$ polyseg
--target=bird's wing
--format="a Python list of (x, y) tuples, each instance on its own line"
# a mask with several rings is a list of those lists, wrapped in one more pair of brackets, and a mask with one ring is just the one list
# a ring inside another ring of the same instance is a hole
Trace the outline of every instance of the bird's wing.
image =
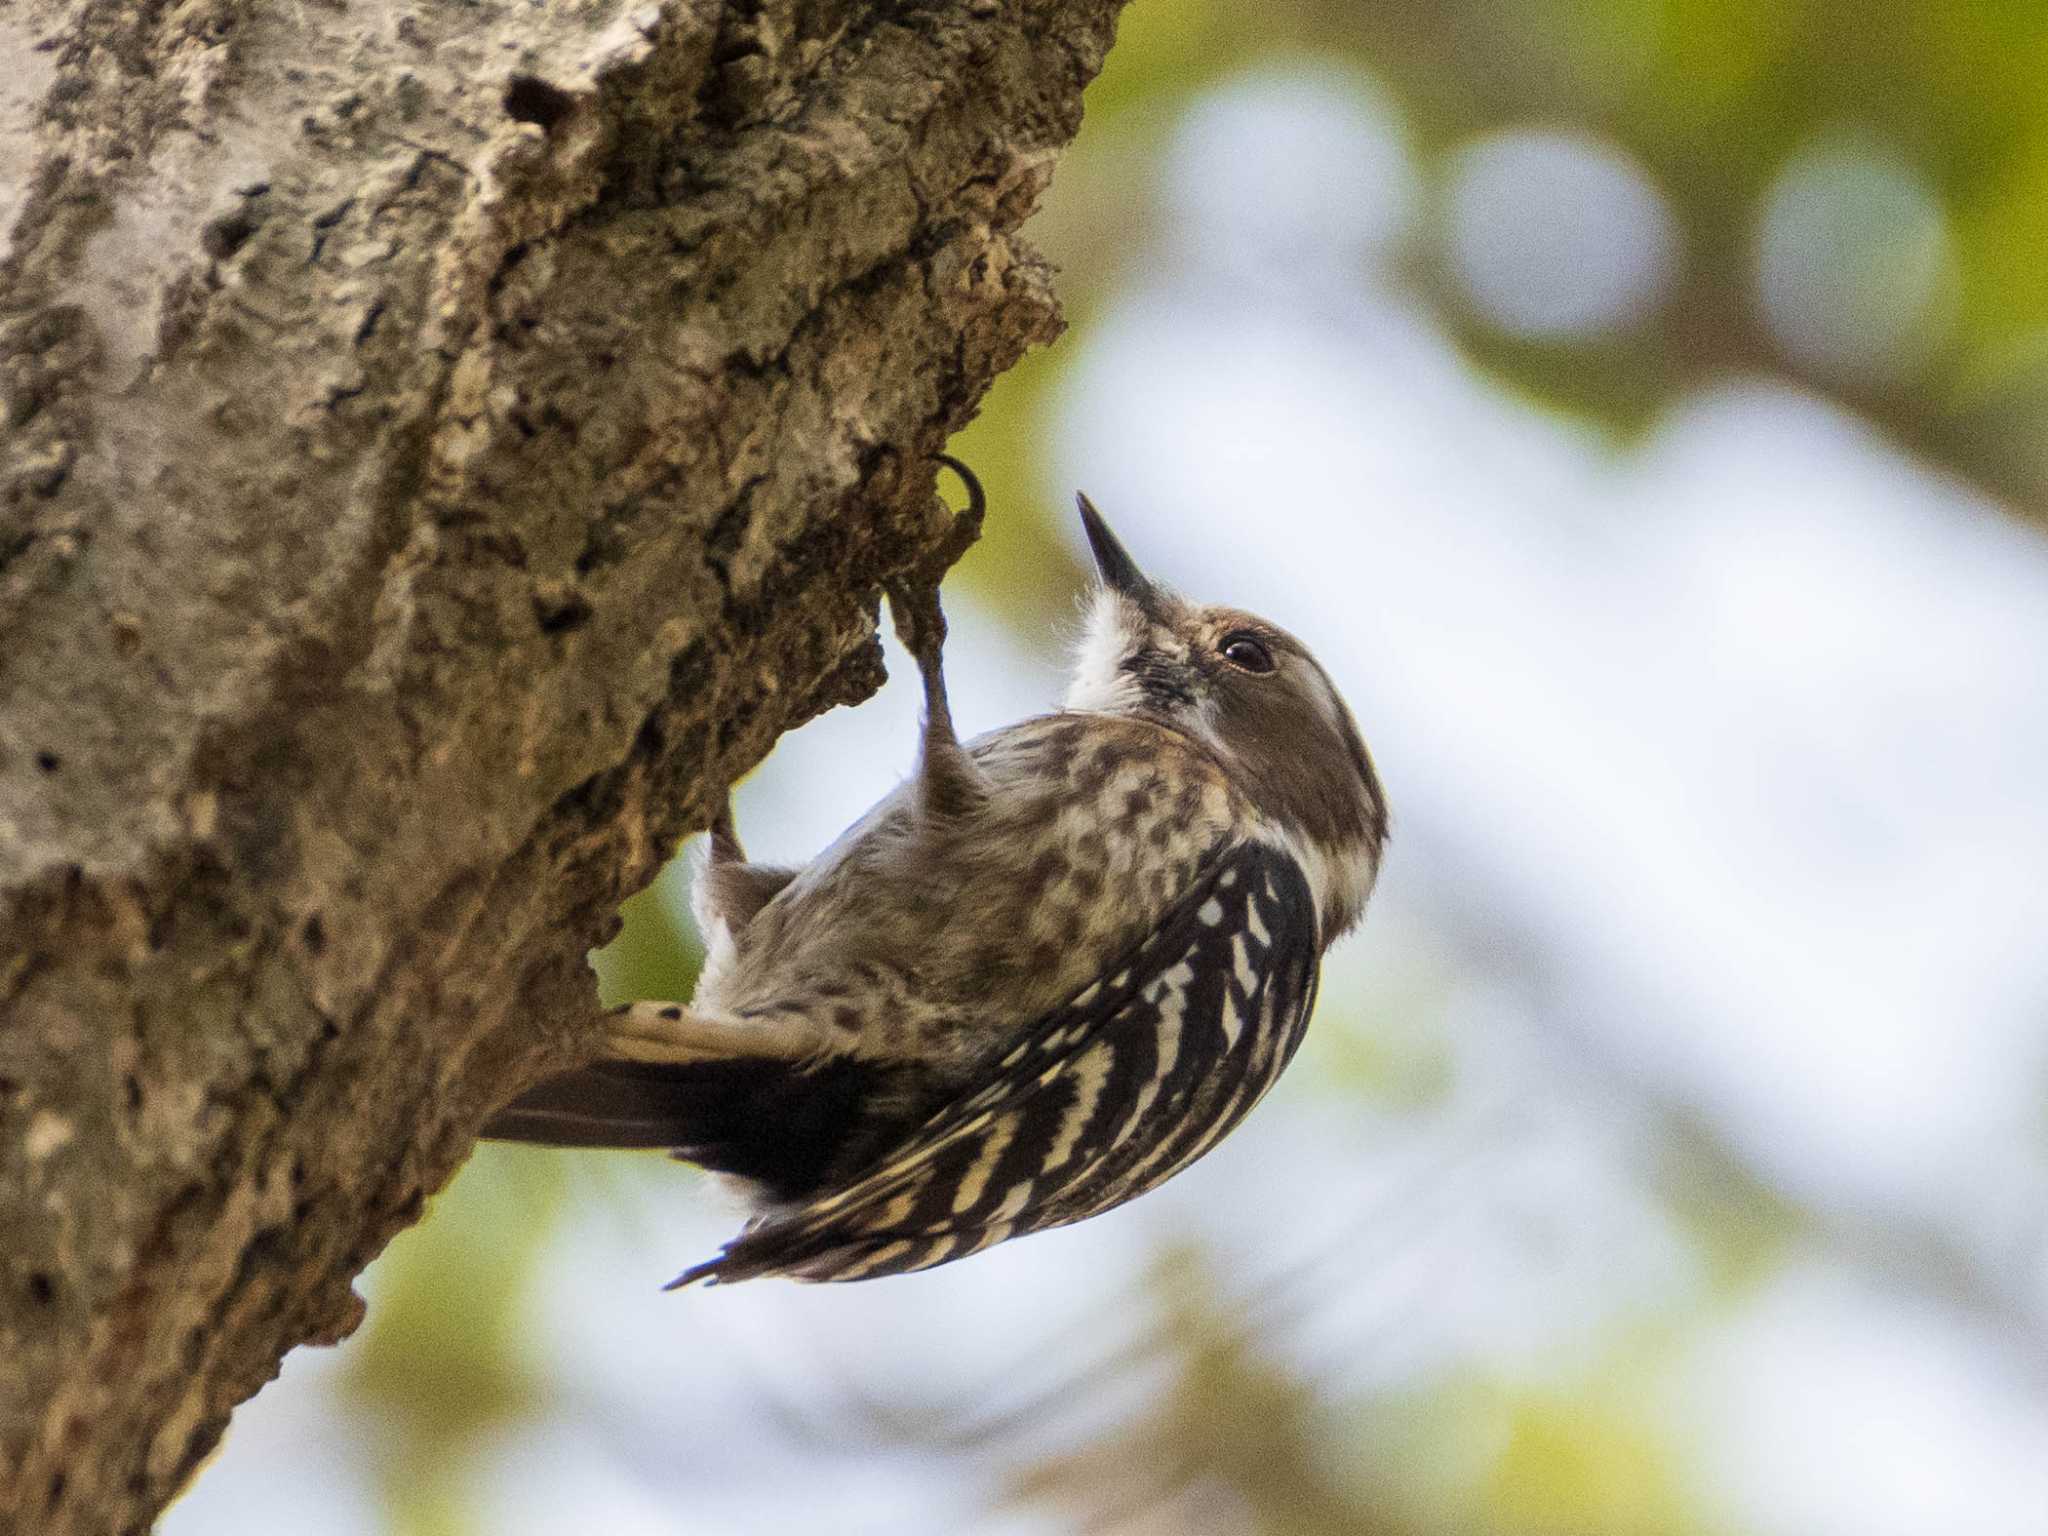
[(1298, 1045), (1313, 1001), (1319, 954), (1313, 899), (1303, 871), (1286, 852), (1259, 840), (1223, 847), (1157, 927), (1102, 977), (1045, 1017), (989, 1064), (972, 1092), (946, 1106), (868, 1172), (751, 1224), (720, 1256), (686, 1271), (672, 1285), (783, 1275), (812, 1280), (859, 1280), (931, 1267), (1022, 1234), (1082, 1219), (1152, 1189), (1214, 1146), (1273, 1084)]

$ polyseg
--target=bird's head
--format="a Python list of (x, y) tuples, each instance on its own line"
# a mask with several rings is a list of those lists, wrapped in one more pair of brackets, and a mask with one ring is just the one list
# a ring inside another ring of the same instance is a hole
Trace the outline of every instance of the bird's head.
[(1196, 604), (1144, 576), (1085, 494), (1077, 501), (1102, 584), (1092, 597), (1065, 706), (1072, 710), (1114, 713), (1154, 720), (1198, 740), (1220, 758), (1244, 793), (1291, 846), (1311, 883), (1326, 941), (1357, 922), (1376, 877), (1388, 823), (1385, 798), (1371, 758), (1350, 712), (1320, 664), (1299, 640), (1270, 621), (1232, 607)]

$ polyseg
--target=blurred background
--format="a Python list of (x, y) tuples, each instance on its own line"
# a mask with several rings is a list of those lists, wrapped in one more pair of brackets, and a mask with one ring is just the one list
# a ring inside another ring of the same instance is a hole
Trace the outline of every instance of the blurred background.
[[(1315, 1026), (1293, 1072), (1242, 1132), (1170, 1188), (1107, 1218), (880, 1285), (658, 1293), (735, 1230), (735, 1213), (704, 1179), (659, 1157), (484, 1149), (366, 1277), (369, 1323), (341, 1349), (294, 1355), (162, 1532), (396, 1536), (834, 1532), (1923, 1536), (2048, 1533), (2048, 14), (2032, 0), (1410, 0), (1138, 0), (1032, 233), (1062, 268), (1069, 336), (1006, 377), (956, 448), (992, 488), (988, 535), (951, 579), (953, 699), (968, 731), (1054, 704), (1084, 569), (1069, 497), (1085, 486), (1153, 574), (1274, 616), (1314, 644), (1364, 723), (1395, 806), (1395, 843), (1364, 932), (1333, 953)], [(912, 766), (918, 697), (901, 657), (882, 696), (791, 735), (737, 796), (741, 830), (757, 857), (805, 859)], [(678, 867), (640, 898), (598, 969), (612, 998), (688, 996), (696, 954)]]

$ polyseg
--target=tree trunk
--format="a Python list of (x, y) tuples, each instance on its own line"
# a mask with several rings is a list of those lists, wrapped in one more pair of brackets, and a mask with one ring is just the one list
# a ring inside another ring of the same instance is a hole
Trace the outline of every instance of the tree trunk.
[(344, 1337), (361, 1313), (350, 1280), (458, 1165), (491, 1107), (590, 1046), (595, 990), (583, 956), (615, 927), (614, 912), (784, 729), (878, 684), (877, 586), (948, 545), (930, 459), (1002, 367), (1058, 330), (1045, 267), (1017, 238), (1111, 38), (1117, 0), (481, 2), (31, 0), (0, 19), (0, 397), (0, 1360), (0, 1528), (48, 1533), (142, 1531), (290, 1347)]

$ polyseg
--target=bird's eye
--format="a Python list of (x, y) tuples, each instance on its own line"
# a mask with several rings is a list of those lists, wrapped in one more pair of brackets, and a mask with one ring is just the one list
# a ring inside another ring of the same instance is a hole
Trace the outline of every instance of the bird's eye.
[(1223, 638), (1219, 646), (1219, 654), (1234, 666), (1249, 673), (1266, 674), (1274, 671), (1274, 663), (1268, 648), (1256, 637), (1246, 632), (1235, 632)]

